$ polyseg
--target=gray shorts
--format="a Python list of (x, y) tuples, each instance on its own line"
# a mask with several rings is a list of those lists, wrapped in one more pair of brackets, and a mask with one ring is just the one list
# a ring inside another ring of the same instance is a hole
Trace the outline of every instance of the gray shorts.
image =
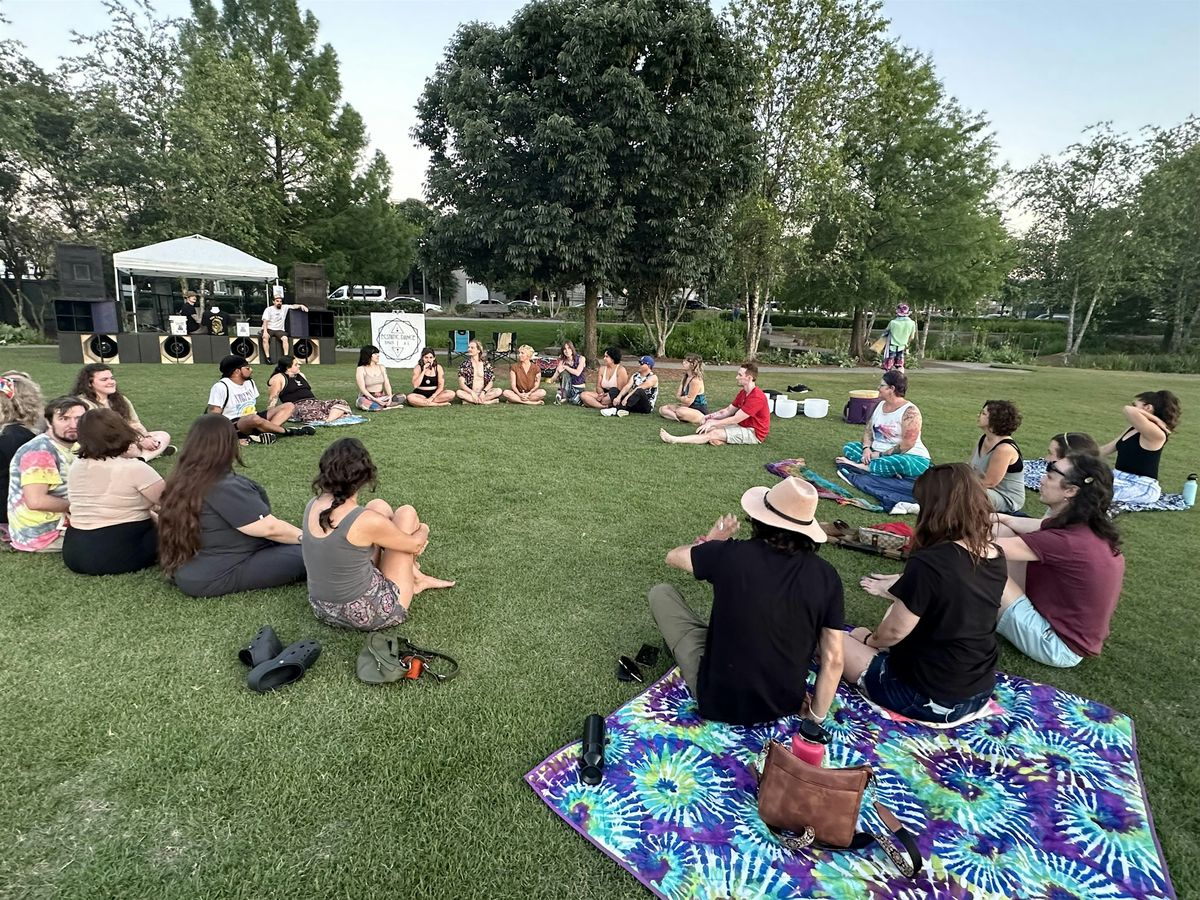
[(755, 431), (752, 428), (736, 425), (724, 427), (726, 444), (735, 445), (756, 445), (760, 443)]

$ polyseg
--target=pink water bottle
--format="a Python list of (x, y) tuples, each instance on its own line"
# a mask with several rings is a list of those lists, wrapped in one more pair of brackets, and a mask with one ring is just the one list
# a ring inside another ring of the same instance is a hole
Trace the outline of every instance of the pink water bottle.
[(793, 735), (791, 747), (794, 756), (814, 766), (822, 766), (824, 757), (825, 746), (829, 741), (829, 736), (823, 727), (810, 719), (804, 718), (801, 723), (797, 732)]

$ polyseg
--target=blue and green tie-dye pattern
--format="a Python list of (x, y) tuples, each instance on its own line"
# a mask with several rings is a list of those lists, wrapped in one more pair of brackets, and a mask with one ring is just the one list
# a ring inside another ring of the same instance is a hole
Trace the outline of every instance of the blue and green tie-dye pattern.
[[(558, 814), (659, 896), (674, 898), (757, 897), (901, 898), (906, 897), (1006, 898), (1017, 897), (1142, 898), (1174, 896), (1145, 801), (1131, 719), (1104, 706), (1042, 685), (1001, 674), (994, 696), (1005, 712), (945, 732), (879, 718), (854, 691), (841, 687), (832, 714), (827, 765), (872, 764), (877, 774), (877, 797), (915, 833), (929, 865), (916, 882), (903, 878), (877, 846), (861, 851), (810, 850), (796, 855), (782, 848), (758, 818), (751, 767), (769, 738), (786, 738), (796, 727), (793, 719), (755, 728), (739, 728), (703, 720), (676, 669), (609, 717), (604, 781), (593, 789), (578, 782), (578, 743), (561, 749), (525, 776), (530, 786)], [(860, 828), (880, 827), (868, 802)]]

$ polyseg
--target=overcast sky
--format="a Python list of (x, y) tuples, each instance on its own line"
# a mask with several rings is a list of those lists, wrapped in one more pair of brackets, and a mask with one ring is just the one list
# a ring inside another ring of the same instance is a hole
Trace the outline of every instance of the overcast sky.
[[(1200, 0), (886, 0), (883, 7), (896, 40), (930, 55), (946, 88), (968, 110), (985, 114), (997, 136), (1000, 160), (1021, 168), (1043, 154), (1056, 154), (1079, 137), (1084, 127), (1105, 120), (1131, 133), (1147, 125), (1171, 126), (1200, 111)], [(363, 114), (373, 147), (384, 151), (393, 166), (395, 198), (422, 196), (426, 156), (409, 139), (416, 99), (458, 25), (470, 19), (504, 23), (523, 3), (503, 0), (301, 0), (321, 21), (321, 40), (332, 44), (339, 56), (345, 99)], [(23, 43), (32, 60), (52, 70), (61, 56), (72, 53), (70, 29), (90, 34), (108, 23), (101, 0), (0, 0), (0, 10), (11, 22), (4, 32)], [(158, 0), (158, 12), (182, 17), (191, 11), (187, 0)]]

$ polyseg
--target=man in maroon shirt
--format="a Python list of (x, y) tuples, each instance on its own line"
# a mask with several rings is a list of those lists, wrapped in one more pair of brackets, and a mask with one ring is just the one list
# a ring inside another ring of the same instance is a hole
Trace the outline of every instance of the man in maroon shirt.
[(1063, 668), (1077, 665), (1084, 656), (1098, 656), (1110, 631), (1110, 622), (1122, 588), (1125, 565), (1118, 533), (1107, 512), (1112, 498), (1112, 472), (1106, 462), (1087, 454), (1072, 454), (1049, 465), (1040, 485), (1041, 500), (1050, 508), (1045, 520), (997, 515), (997, 538), (1009, 564), (1009, 579), (1002, 600), (997, 631), (1027, 655), (1044, 664)]
[(660, 428), (660, 438), (666, 443), (708, 444), (712, 445), (731, 444), (753, 445), (764, 442), (770, 430), (770, 414), (766, 395), (755, 385), (759, 369), (754, 361), (746, 361), (739, 367), (736, 380), (740, 389), (730, 406), (704, 416), (702, 423), (693, 435), (675, 436)]

